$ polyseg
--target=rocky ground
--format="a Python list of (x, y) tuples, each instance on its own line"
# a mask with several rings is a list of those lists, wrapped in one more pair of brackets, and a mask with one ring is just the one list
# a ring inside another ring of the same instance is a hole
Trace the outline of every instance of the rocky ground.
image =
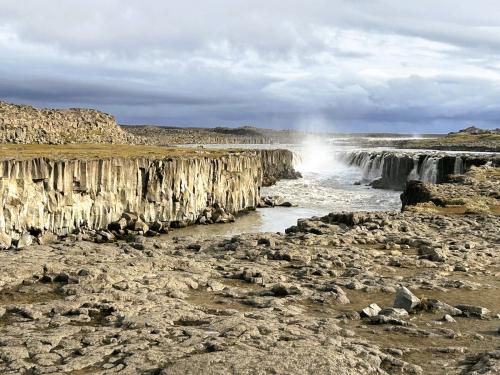
[(415, 212), (342, 214), (302, 220), (286, 234), (246, 234), (227, 239), (175, 237), (175, 232), (156, 238), (135, 237), (127, 241), (103, 244), (65, 240), (48, 245), (39, 245), (0, 252), (0, 373), (136, 374), (307, 373), (354, 374), (414, 373), (453, 374), (491, 374), (500, 372), (500, 298), (499, 217), (492, 215), (442, 215)]
[(450, 213), (481, 213), (500, 214), (500, 168), (492, 167), (488, 165), (477, 167), (473, 167), (463, 175), (455, 175), (449, 176), (450, 183), (436, 184), (431, 184), (418, 181), (412, 181), (406, 185), (406, 189), (401, 198), (404, 208), (419, 211)]
[[(472, 169), (467, 175), (454, 177), (455, 184), (409, 186), (403, 195), (404, 212), (340, 213), (300, 220), (283, 234), (270, 233), (242, 234), (230, 238), (177, 236), (175, 231), (151, 237), (131, 234), (118, 241), (116, 236), (95, 238), (100, 243), (53, 237), (38, 244), (0, 251), (0, 373), (11, 374), (65, 373), (70, 374), (305, 374), (499, 374), (500, 367), (500, 216), (492, 209), (472, 211), (453, 209), (446, 205), (458, 200), (498, 202), (498, 168), (481, 167)], [(279, 197), (264, 197), (263, 206), (284, 205)], [(213, 221), (217, 207), (204, 217)]]

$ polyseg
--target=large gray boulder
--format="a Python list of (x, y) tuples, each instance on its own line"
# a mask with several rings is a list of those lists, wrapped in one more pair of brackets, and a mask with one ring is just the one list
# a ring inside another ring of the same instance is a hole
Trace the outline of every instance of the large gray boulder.
[(412, 312), (420, 303), (420, 299), (413, 294), (410, 290), (405, 287), (400, 287), (397, 291), (395, 300), (393, 306), (396, 308), (403, 308), (408, 312)]

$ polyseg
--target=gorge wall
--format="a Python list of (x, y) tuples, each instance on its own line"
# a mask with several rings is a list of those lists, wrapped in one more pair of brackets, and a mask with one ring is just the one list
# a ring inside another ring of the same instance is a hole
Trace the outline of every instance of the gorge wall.
[(0, 143), (34, 144), (32, 143), (49, 144), (88, 143), (111, 143), (115, 144), (146, 143), (142, 138), (128, 133), (118, 126), (113, 116), (99, 111), (88, 109), (38, 109), (25, 105), (15, 105), (0, 101)]
[(0, 234), (17, 240), (26, 231), (42, 232), (47, 231), (60, 235), (66, 235), (81, 229), (102, 229), (119, 219), (123, 212), (133, 212), (141, 215), (146, 222), (159, 221), (163, 222), (182, 221), (194, 222), (205, 208), (217, 203), (230, 213), (256, 208), (260, 194), (260, 188), (267, 176), (283, 176), (294, 169), (291, 164), (294, 155), (288, 150), (263, 150), (259, 151), (227, 151), (213, 156), (167, 157), (120, 157), (77, 159), (38, 157), (18, 159), (5, 159), (0, 161), (0, 199), (2, 203), (0, 214)]
[(285, 150), (256, 150), (257, 155), (261, 161), (263, 174), (262, 186), (271, 186), (281, 179), (294, 179), (302, 177), (301, 174), (294, 169), (294, 155), (291, 151)]
[(375, 187), (402, 190), (408, 180), (417, 180), (433, 184), (447, 182), (449, 175), (466, 173), (472, 166), (486, 165), (489, 161), (494, 167), (500, 165), (500, 156), (492, 154), (468, 154), (420, 153), (389, 151), (358, 151), (340, 154), (340, 159), (347, 164), (361, 168), (363, 172), (363, 180)]

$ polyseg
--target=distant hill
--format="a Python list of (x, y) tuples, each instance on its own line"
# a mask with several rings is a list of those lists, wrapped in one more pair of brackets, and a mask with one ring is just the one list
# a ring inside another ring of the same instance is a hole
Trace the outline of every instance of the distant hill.
[(478, 128), (474, 126), (470, 126), (457, 132), (451, 132), (444, 137), (432, 139), (413, 140), (398, 142), (397, 146), (403, 148), (431, 149), (440, 150), (467, 151), (500, 152), (500, 130), (499, 128), (491, 130)]
[(26, 105), (18, 105), (0, 101), (0, 143), (33, 144), (101, 143), (125, 144), (138, 143), (145, 143), (142, 139), (124, 131), (117, 124), (114, 117), (102, 112), (90, 109), (39, 109)]
[[(197, 127), (182, 127), (147, 125), (122, 125), (123, 129), (135, 135), (146, 138), (149, 143), (157, 145), (192, 144), (285, 144), (300, 143), (307, 139), (312, 139), (325, 140), (331, 138), (346, 138), (359, 139), (363, 137), (380, 138), (380, 145), (390, 144), (391, 141), (382, 140), (382, 138), (397, 138), (412, 137), (412, 134), (382, 133), (318, 133), (293, 130), (279, 130), (246, 126), (236, 128), (220, 127), (209, 128)], [(431, 135), (437, 137), (444, 135)]]

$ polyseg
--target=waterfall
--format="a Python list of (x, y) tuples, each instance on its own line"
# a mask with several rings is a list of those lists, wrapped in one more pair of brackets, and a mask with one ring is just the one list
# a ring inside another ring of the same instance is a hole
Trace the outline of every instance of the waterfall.
[(426, 182), (435, 183), (437, 182), (438, 169), (438, 165), (439, 157), (431, 156), (426, 156), (422, 163), (418, 180)]
[(454, 168), (454, 172), (452, 172), (456, 175), (457, 174), (462, 174), (464, 171), (463, 165), (463, 161), (461, 157), (459, 156), (458, 155), (455, 159)]
[(385, 151), (354, 151), (340, 152), (336, 153), (336, 159), (349, 166), (354, 166), (359, 168), (362, 174), (362, 182), (369, 182), (371, 186), (380, 188), (403, 189), (408, 180), (418, 180), (434, 184), (448, 181), (448, 176), (452, 174), (463, 174), (472, 166), (479, 166), (491, 162), (495, 165), (500, 165), (500, 158), (494, 155), (466, 154), (453, 154), (442, 152), (430, 152), (424, 153), (407, 151), (409, 152), (383, 150)]
[(383, 170), (385, 159), (385, 153), (375, 153), (364, 151), (355, 151), (357, 152), (339, 153), (337, 158), (349, 166), (355, 166), (360, 168), (362, 172), (362, 177), (364, 181), (371, 181), (378, 178), (382, 177)]
[(412, 180), (419, 180), (420, 177), (418, 172), (419, 160), (418, 156), (414, 156), (413, 159), (413, 168), (408, 176), (407, 180), (409, 181)]
[(296, 169), (300, 166), (303, 161), (303, 157), (302, 156), (299, 152), (295, 151), (292, 151), (293, 156), (292, 157), (292, 164), (295, 169)]

